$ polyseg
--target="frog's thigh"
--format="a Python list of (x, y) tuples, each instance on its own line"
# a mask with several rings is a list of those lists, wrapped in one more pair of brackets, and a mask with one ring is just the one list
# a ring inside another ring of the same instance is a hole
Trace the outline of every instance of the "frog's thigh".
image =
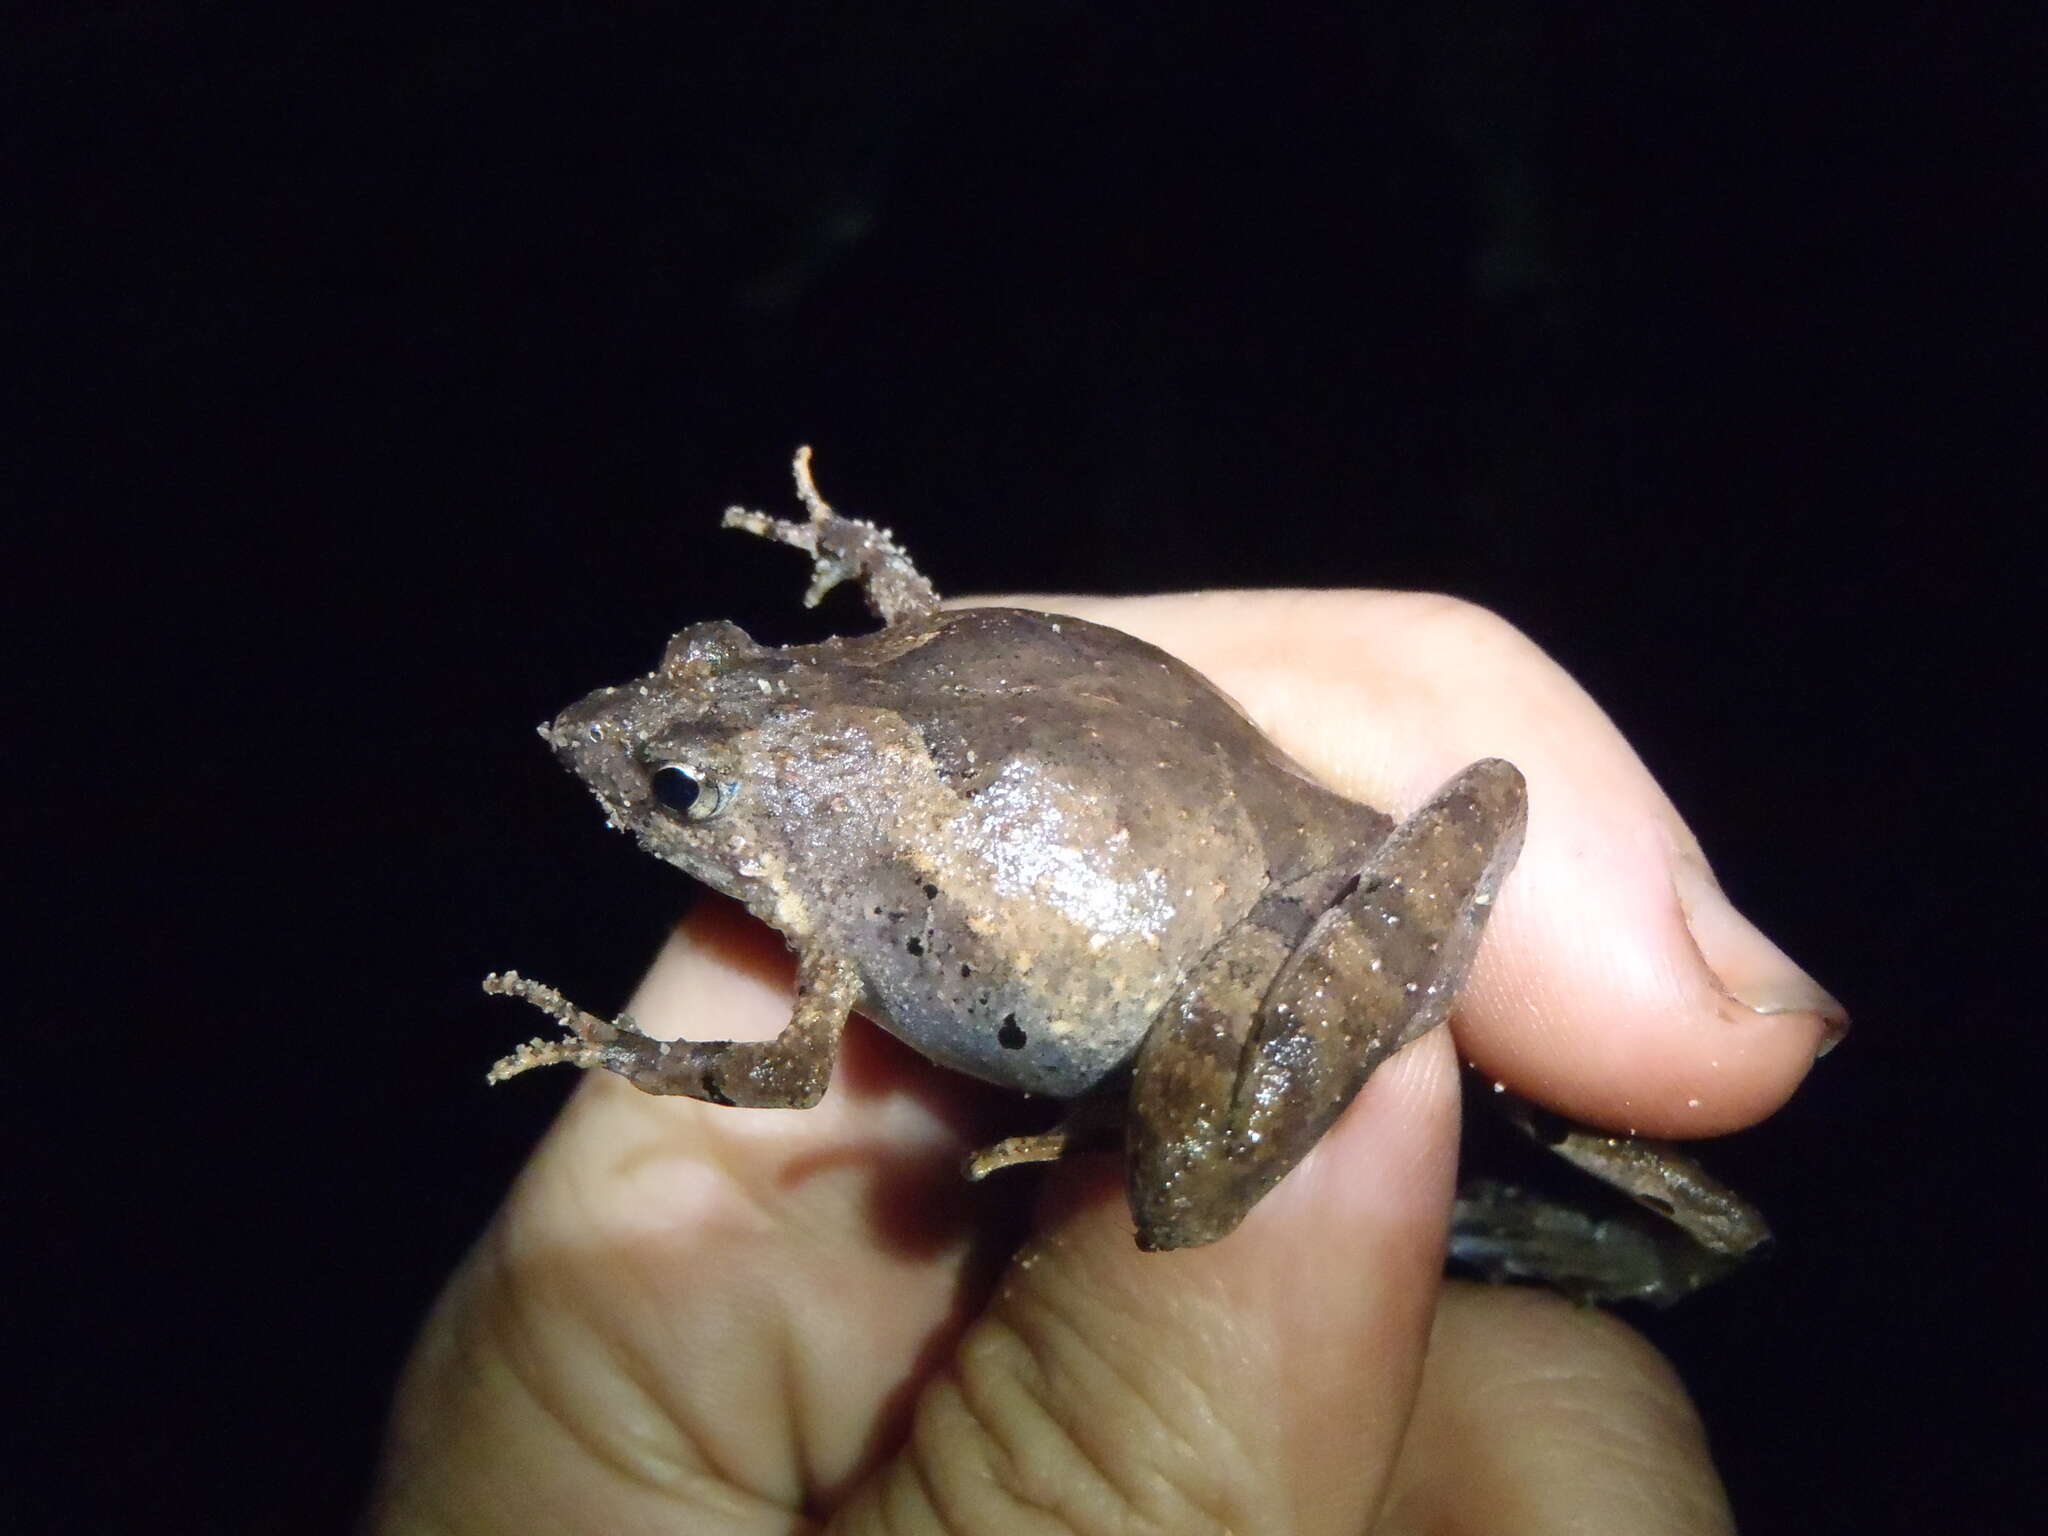
[(1361, 862), (1356, 885), (1297, 937), (1286, 932), (1273, 903), (1254, 913), (1187, 979), (1140, 1049), (1135, 1071), (1128, 1149), (1131, 1202), (1142, 1247), (1185, 1247), (1221, 1238), (1313, 1146), (1382, 1060), (1443, 1021), (1467, 973), (1495, 894), (1519, 852), (1525, 815), (1524, 782), (1511, 764), (1489, 759), (1466, 768)]

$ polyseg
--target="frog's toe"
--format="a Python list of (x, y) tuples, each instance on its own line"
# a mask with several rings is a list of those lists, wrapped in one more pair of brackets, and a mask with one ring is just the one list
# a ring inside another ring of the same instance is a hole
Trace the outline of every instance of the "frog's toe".
[(493, 1064), (486, 1076), (487, 1084), (496, 1085), (536, 1068), (557, 1065), (573, 1065), (586, 1067), (598, 1064), (598, 1053), (584, 1041), (574, 1038), (550, 1040), (535, 1039), (523, 1044)]

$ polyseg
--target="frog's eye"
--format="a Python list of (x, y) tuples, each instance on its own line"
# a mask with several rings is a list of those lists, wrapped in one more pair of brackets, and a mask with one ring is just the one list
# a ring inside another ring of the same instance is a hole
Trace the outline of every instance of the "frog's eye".
[(724, 807), (731, 798), (731, 788), (684, 764), (670, 763), (656, 768), (651, 777), (651, 790), (656, 801), (669, 810), (683, 815), (694, 821), (706, 820)]

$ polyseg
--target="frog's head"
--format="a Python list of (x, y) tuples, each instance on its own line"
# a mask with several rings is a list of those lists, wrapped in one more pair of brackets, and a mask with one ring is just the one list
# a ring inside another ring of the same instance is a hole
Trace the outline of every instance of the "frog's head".
[(748, 907), (793, 938), (805, 926), (797, 867), (827, 855), (821, 850), (858, 821), (830, 814), (845, 804), (830, 788), (856, 773), (859, 752), (830, 707), (836, 646), (762, 647), (731, 622), (695, 625), (675, 635), (658, 670), (633, 683), (596, 690), (540, 729), (540, 734), (602, 804), (609, 825), (632, 832), (645, 849)]

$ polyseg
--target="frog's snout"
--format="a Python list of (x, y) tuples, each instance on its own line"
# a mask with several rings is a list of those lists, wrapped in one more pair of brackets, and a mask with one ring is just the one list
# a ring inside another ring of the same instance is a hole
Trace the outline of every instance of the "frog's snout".
[(634, 756), (634, 733), (621, 711), (622, 689), (603, 688), (585, 697), (536, 729), (561, 763), (587, 785), (613, 816), (627, 810), (641, 797), (646, 782)]
[(605, 751), (620, 730), (613, 701), (619, 690), (606, 687), (586, 696), (537, 728), (539, 734), (559, 756), (572, 765), (586, 754)]

